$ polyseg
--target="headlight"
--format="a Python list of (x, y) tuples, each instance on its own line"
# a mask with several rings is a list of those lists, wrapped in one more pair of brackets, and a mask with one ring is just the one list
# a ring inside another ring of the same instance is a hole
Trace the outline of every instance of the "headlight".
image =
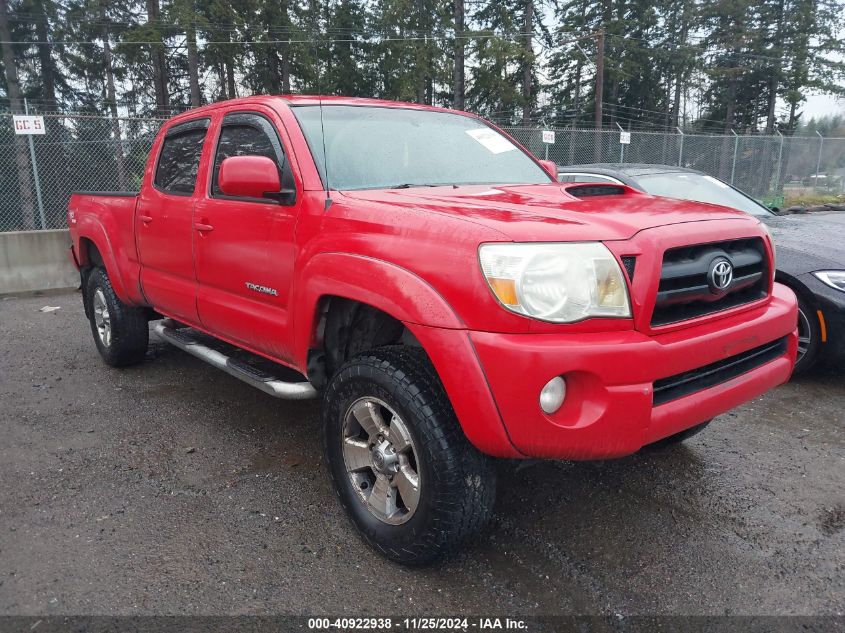
[(813, 272), (812, 274), (825, 284), (837, 290), (845, 292), (845, 271), (841, 270), (831, 270), (829, 271), (821, 271)]
[(630, 317), (631, 313), (626, 283), (616, 259), (603, 244), (596, 242), (585, 243), (483, 244), (479, 249), (481, 268), (493, 293), (503, 306), (511, 311), (541, 320), (564, 323), (577, 321), (590, 317)]

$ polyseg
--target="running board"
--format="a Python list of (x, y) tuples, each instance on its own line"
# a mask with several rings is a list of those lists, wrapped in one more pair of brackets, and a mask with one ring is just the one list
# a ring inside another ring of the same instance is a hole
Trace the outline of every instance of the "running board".
[(233, 357), (227, 355), (204, 344), (193, 337), (190, 330), (168, 327), (165, 322), (160, 322), (154, 325), (154, 332), (165, 341), (227, 373), (236, 378), (276, 398), (294, 400), (305, 400), (317, 397), (317, 392), (310, 382), (288, 382), (280, 380), (276, 377)]

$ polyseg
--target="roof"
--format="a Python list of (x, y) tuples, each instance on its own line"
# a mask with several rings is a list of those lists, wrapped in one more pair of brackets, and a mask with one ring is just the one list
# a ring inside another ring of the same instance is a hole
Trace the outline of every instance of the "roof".
[[(301, 105), (333, 105), (383, 107), (413, 109), (446, 112), (456, 112), (454, 110), (415, 103), (356, 97), (282, 94), (284, 95), (256, 95), (221, 101), (191, 109), (174, 116), (172, 120), (179, 120), (185, 118), (190, 118), (210, 112), (222, 107), (245, 105), (243, 106), (261, 104), (271, 106), (283, 102), (290, 106)], [(469, 113), (461, 113), (470, 116), (475, 116)]]
[(669, 173), (693, 173), (700, 174), (700, 171), (683, 167), (677, 166), (657, 164), (635, 163), (592, 163), (586, 164), (558, 166), (558, 172), (589, 172), (612, 176), (629, 176), (634, 177), (648, 174)]

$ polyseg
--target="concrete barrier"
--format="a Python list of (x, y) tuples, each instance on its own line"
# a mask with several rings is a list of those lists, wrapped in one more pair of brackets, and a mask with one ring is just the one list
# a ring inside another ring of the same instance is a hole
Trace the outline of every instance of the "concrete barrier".
[(71, 263), (69, 249), (71, 240), (67, 229), (0, 233), (0, 295), (77, 287), (79, 283), (79, 275)]

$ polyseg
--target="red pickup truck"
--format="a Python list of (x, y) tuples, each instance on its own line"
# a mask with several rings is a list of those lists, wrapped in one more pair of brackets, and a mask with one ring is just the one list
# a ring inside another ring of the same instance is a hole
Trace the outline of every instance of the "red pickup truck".
[(191, 110), (166, 122), (153, 144), (140, 193), (76, 193), (67, 211), (74, 260), (81, 273), (85, 309), (99, 353), (109, 365), (120, 366), (144, 360), (151, 320), (158, 336), (275, 397), (323, 399), (324, 455), (340, 501), (367, 542), (393, 560), (418, 565), (443, 555), (481, 528), (492, 512), (496, 486), (490, 458), (600, 459), (624, 456), (654, 442), (675, 443), (700, 430), (714, 417), (788, 380), (796, 357), (796, 301), (792, 292), (775, 282), (771, 237), (755, 217), (716, 206), (654, 197), (623, 186), (555, 182), (556, 172), (486, 121), (469, 114), (417, 105), (349, 98), (284, 96), (238, 99)]

